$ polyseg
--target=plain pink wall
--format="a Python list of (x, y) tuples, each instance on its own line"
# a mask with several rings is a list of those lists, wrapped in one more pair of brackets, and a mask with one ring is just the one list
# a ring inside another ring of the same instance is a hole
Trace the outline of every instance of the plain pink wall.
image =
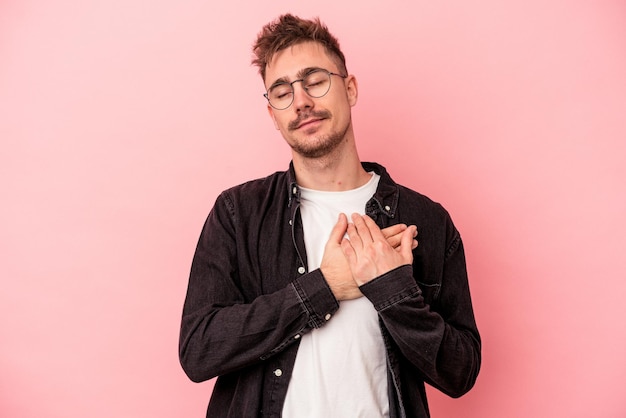
[(178, 326), (192, 254), (203, 222), (218, 193), (228, 186), (286, 168), (290, 154), (266, 114), (262, 83), (249, 63), (251, 42), (262, 25), (287, 10), (307, 17), (320, 16), (340, 38), (351, 70), (360, 82), (360, 100), (353, 114), (362, 159), (383, 162), (397, 180), (432, 197), (449, 208), (464, 238), (476, 314), (484, 344), (482, 372), (473, 391), (457, 401), (430, 390), (434, 417), (626, 417), (623, 389), (626, 381), (626, 258), (623, 254), (626, 219), (626, 6), (623, 1), (574, 1), (342, 2), (322, 0), (314, 7), (307, 2), (92, 1), (0, 1), (0, 280), (0, 416), (20, 418), (203, 417), (213, 383), (193, 384), (183, 374), (177, 359)]

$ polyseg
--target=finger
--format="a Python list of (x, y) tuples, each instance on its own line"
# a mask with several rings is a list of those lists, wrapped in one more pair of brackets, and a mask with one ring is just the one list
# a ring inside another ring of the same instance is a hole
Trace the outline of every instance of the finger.
[(368, 215), (362, 216), (356, 213), (352, 213), (352, 219), (353, 223), (359, 236), (363, 242), (372, 242), (373, 240), (369, 227), (366, 222), (366, 219), (372, 219), (367, 216)]
[(381, 231), (383, 235), (387, 241), (393, 248), (397, 248), (400, 244), (402, 232), (408, 227), (404, 224), (398, 224), (382, 229)]
[[(402, 252), (401, 243), (401, 236), (399, 236), (398, 239), (397, 245), (393, 246), (392, 247), (397, 251), (401, 253)], [(412, 242), (411, 249), (414, 250), (418, 247), (419, 243), (416, 239), (413, 239)]]
[(401, 241), (402, 233), (399, 233), (395, 235), (390, 237), (389, 237), (386, 239), (390, 246), (391, 246), (394, 248), (396, 248), (400, 246)]
[(341, 248), (343, 252), (344, 256), (345, 256), (349, 263), (353, 265), (356, 264), (356, 260), (357, 256), (355, 251), (352, 245), (351, 240), (344, 238), (341, 242)]
[(348, 224), (346, 215), (340, 212), (337, 222), (331, 231), (331, 233), (328, 242), (332, 242), (338, 244), (340, 244), (346, 231), (347, 225)]
[[(400, 234), (397, 236), (397, 244), (394, 246), (392, 245), (394, 249), (395, 249), (399, 252), (401, 252), (401, 244), (402, 234)], [(413, 238), (412, 243), (412, 247), (411, 245), (412, 250), (414, 250), (418, 247), (419, 243), (417, 239)], [(394, 237), (394, 242), (396, 238), (396, 237)]]
[(374, 221), (373, 219), (366, 215), (362, 216), (364, 222), (368, 229), (369, 233), (372, 238), (372, 240), (385, 240), (384, 234), (382, 232), (378, 226)]
[(388, 240), (392, 237), (399, 234), (404, 231), (407, 227), (407, 225), (403, 224), (396, 224), (383, 229), (382, 228), (382, 232), (386, 239), (388, 239)]
[(407, 263), (411, 263), (413, 260), (412, 249), (414, 248), (413, 245), (416, 241), (414, 238), (416, 231), (415, 226), (411, 226), (403, 232), (400, 246), (399, 251)]
[(355, 251), (363, 247), (363, 242), (354, 224), (352, 223), (351, 223), (347, 225), (347, 236), (349, 240), (350, 243)]

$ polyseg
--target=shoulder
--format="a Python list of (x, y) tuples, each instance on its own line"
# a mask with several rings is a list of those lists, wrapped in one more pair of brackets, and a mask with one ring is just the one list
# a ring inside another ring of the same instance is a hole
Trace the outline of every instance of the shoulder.
[(399, 186), (398, 218), (400, 222), (417, 225), (421, 237), (437, 237), (436, 239), (445, 245), (446, 253), (457, 247), (460, 240), (460, 234), (454, 223), (450, 214), (446, 208), (440, 203), (433, 200), (427, 196), (404, 186)]
[(399, 191), (399, 205), (409, 205), (433, 214), (437, 214), (443, 216), (448, 216), (448, 213), (441, 203), (438, 202), (423, 194), (403, 185), (398, 185)]
[(443, 225), (451, 223), (451, 218), (449, 213), (442, 204), (421, 193), (402, 185), (398, 185), (399, 190), (398, 209), (400, 216), (408, 216), (415, 217), (423, 222), (439, 225)]
[(279, 171), (264, 177), (250, 180), (224, 190), (218, 197), (218, 201), (226, 201), (228, 205), (238, 205), (243, 202), (246, 202), (246, 206), (258, 205), (264, 201), (273, 200), (280, 200), (288, 198), (289, 182), (288, 173), (284, 171)]

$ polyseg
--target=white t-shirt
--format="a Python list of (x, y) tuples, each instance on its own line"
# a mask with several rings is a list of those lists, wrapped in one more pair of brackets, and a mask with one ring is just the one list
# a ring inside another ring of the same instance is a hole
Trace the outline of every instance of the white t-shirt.
[[(367, 298), (362, 297), (358, 299), (340, 302), (340, 308), (326, 325), (304, 335), (299, 347), (283, 410), (283, 418), (313, 417), (318, 418), (388, 417), (389, 402), (388, 397), (386, 355), (376, 310)], [(349, 220), (352, 213), (364, 213), (365, 205), (375, 193), (380, 177), (372, 172), (372, 179), (362, 187), (344, 192), (327, 192), (301, 188), (301, 213), (309, 271), (319, 268), (327, 239), (341, 212), (345, 213)]]

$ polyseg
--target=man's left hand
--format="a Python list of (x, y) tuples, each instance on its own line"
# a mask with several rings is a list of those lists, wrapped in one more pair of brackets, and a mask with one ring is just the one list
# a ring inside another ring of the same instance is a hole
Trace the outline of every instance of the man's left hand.
[(366, 215), (361, 215), (354, 213), (351, 217), (353, 223), (349, 224), (347, 230), (348, 237), (342, 240), (341, 247), (349, 263), (354, 278), (359, 286), (364, 284), (400, 266), (412, 263), (413, 259), (412, 250), (414, 246), (414, 241), (417, 231), (413, 224), (400, 233), (399, 245), (395, 248), (388, 242), (389, 237), (385, 235), (370, 217)]

